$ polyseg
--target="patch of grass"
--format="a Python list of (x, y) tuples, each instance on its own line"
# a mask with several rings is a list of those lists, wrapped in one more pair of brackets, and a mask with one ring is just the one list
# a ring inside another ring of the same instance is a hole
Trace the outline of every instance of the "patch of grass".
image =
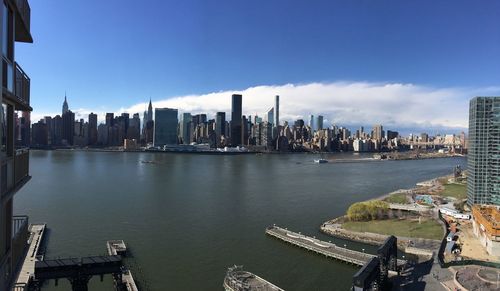
[(441, 240), (444, 234), (442, 227), (437, 221), (431, 219), (423, 221), (419, 224), (418, 221), (410, 220), (389, 219), (391, 220), (378, 220), (359, 222), (350, 221), (342, 224), (343, 229), (360, 232), (369, 232), (388, 235), (392, 235), (416, 238), (421, 238)]
[(396, 193), (386, 198), (383, 200), (389, 203), (404, 204), (408, 204), (408, 202), (407, 195), (404, 193)]
[(444, 190), (438, 193), (437, 194), (441, 196), (448, 197), (452, 197), (460, 200), (461, 199), (466, 199), (467, 197), (467, 188), (466, 184), (444, 184)]

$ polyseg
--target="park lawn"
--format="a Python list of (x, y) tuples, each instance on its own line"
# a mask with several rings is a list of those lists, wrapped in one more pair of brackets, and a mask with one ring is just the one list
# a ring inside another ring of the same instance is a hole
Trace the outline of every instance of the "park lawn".
[(396, 193), (384, 199), (384, 201), (389, 202), (387, 203), (404, 204), (408, 204), (408, 202), (407, 195), (404, 193)]
[(430, 239), (441, 240), (444, 234), (442, 226), (436, 221), (431, 219), (423, 221), (420, 225), (417, 220), (410, 220), (391, 219), (387, 220), (376, 220), (359, 222), (355, 221), (343, 222), (342, 227), (347, 230), (361, 232), (369, 232), (388, 235), (404, 236), (405, 237)]
[(438, 195), (446, 197), (452, 197), (460, 200), (461, 199), (466, 199), (467, 197), (467, 188), (466, 184), (444, 184), (444, 190), (438, 193)]

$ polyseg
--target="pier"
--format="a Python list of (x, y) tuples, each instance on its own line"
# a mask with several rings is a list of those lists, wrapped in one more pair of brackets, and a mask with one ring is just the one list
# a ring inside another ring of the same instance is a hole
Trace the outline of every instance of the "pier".
[(242, 266), (234, 266), (229, 268), (224, 279), (223, 287), (227, 291), (249, 291), (256, 290), (277, 291), (285, 291), (280, 288), (260, 277), (249, 272), (243, 270)]
[[(362, 252), (356, 251), (341, 247), (329, 242), (325, 242), (318, 239), (290, 231), (286, 229), (276, 226), (271, 226), (266, 229), (266, 234), (305, 249), (312, 251), (330, 258), (336, 259), (347, 263), (359, 266), (364, 266), (368, 261), (378, 256)], [(407, 262), (404, 260), (398, 260), (398, 265), (403, 265)]]
[[(122, 240), (111, 240), (106, 242), (108, 253), (111, 256), (117, 255), (122, 256), (126, 256), (127, 252), (127, 248), (125, 242)], [(124, 269), (121, 278), (117, 279), (122, 281), (118, 282), (115, 282), (116, 284), (124, 287), (128, 291), (137, 291), (139, 290), (135, 282), (131, 272), (129, 269)]]
[(20, 270), (14, 284), (14, 290), (27, 290), (30, 283), (33, 278), (35, 271), (35, 263), (39, 261), (43, 260), (43, 256), (40, 256), (39, 253), (40, 245), (44, 237), (46, 226), (46, 224), (30, 224), (29, 229), (28, 250), (23, 262)]

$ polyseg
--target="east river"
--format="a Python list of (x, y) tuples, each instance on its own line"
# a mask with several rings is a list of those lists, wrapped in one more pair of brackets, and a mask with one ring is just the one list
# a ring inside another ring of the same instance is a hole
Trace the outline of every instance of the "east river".
[[(374, 198), (397, 189), (413, 187), (417, 182), (451, 173), (457, 163), (465, 167), (466, 158), (314, 164), (312, 160), (320, 156), (307, 154), (222, 156), (186, 154), (62, 151), (32, 151), (30, 161), (31, 180), (15, 197), (15, 214), (28, 214), (32, 223), (44, 222), (50, 228), (46, 258), (86, 256), (106, 253), (105, 241), (112, 239), (124, 239), (134, 256), (126, 261), (145, 290), (223, 290), (222, 283), (227, 267), (237, 264), (288, 291), (299, 290), (349, 290), (352, 276), (358, 268), (325, 258), (294, 247), (265, 235), (265, 227), (274, 224), (355, 249), (368, 248), (359, 244), (337, 240), (320, 233), (318, 228), (324, 221), (343, 214), (352, 202)], [(110, 276), (101, 283), (98, 277), (91, 279), (90, 290), (112, 290)], [(57, 288), (52, 280), (44, 290), (67, 290), (68, 284), (61, 279)], [(330, 158), (354, 158), (354, 154), (335, 154)]]

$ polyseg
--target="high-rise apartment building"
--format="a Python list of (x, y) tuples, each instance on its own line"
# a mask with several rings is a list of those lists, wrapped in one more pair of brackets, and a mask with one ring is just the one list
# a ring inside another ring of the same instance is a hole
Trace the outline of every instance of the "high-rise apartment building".
[(232, 146), (237, 146), (241, 144), (242, 138), (242, 94), (234, 94), (232, 95), (231, 118), (231, 142)]
[(467, 179), (467, 202), (469, 205), (478, 204), (489, 204), (500, 205), (500, 97), (477, 97), (470, 100), (469, 115), (469, 133)]
[(13, 198), (15, 194), (30, 179), (29, 172), (29, 150), (15, 143), (15, 111), (22, 111), (25, 122), (29, 123), (29, 119), (26, 119), (32, 109), (30, 105), (30, 79), (14, 58), (15, 41), (33, 43), (30, 31), (30, 8), (27, 0), (4, 0), (0, 6), (0, 17), (2, 25), (0, 41), (2, 50), (2, 61), (3, 65), (0, 71), (0, 80), (2, 80), (2, 105), (0, 109), (0, 133), (1, 137), (0, 156), (1, 162), (0, 173), (0, 290), (10, 290), (17, 268), (25, 253), (28, 237), (28, 218), (24, 216), (15, 216), (13, 212)]
[(178, 141), (177, 135), (178, 119), (178, 110), (169, 108), (156, 108), (155, 111), (154, 134), (154, 141), (153, 139), (154, 146), (175, 145)]

